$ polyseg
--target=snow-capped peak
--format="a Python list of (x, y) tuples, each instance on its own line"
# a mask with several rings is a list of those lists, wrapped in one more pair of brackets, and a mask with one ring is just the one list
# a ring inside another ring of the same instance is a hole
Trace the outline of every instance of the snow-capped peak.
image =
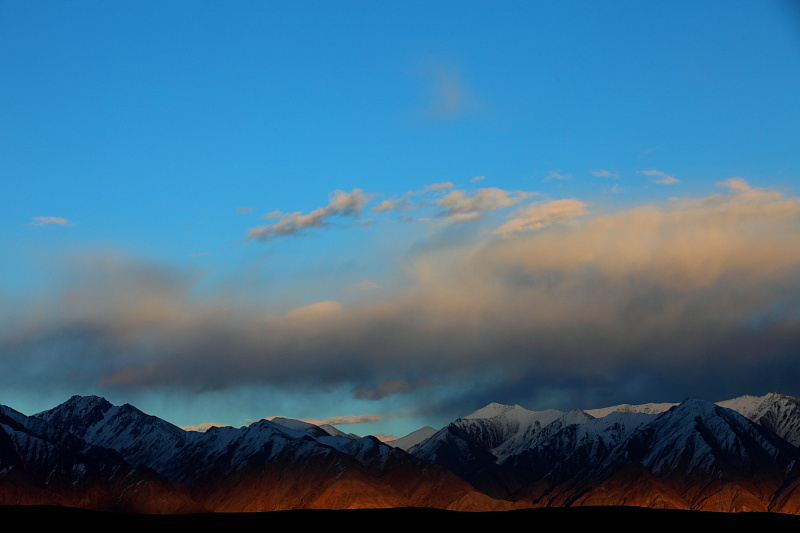
[(429, 426), (424, 427), (397, 439), (385, 442), (390, 446), (402, 449), (407, 451), (413, 446), (424, 441), (436, 433), (437, 430)]
[(516, 405), (511, 406), (493, 402), (478, 410), (462, 418), (467, 419), (490, 419), (502, 415), (515, 412), (527, 412), (528, 410)]
[(748, 419), (771, 430), (795, 446), (800, 446), (800, 400), (774, 391), (763, 396), (746, 395), (717, 403), (718, 405), (734, 410)]
[(622, 404), (609, 407), (586, 410), (585, 412), (596, 418), (604, 417), (614, 412), (652, 414), (659, 414), (677, 405), (676, 403), (647, 403), (638, 405), (626, 404)]

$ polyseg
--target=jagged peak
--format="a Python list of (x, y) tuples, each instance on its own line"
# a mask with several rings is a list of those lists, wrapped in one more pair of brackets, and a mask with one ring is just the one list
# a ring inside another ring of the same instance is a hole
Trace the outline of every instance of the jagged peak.
[(666, 411), (670, 408), (676, 406), (676, 403), (655, 403), (633, 404), (626, 403), (612, 406), (585, 410), (585, 411), (596, 418), (601, 418), (615, 412), (628, 413), (639, 413), (656, 415)]
[(57, 406), (51, 409), (38, 413), (32, 416), (39, 418), (50, 413), (55, 413), (65, 411), (80, 413), (87, 413), (96, 409), (104, 412), (113, 407), (113, 404), (103, 397), (95, 395), (88, 395), (84, 396), (78, 395), (73, 395), (68, 400)]
[(519, 415), (532, 412), (518, 405), (506, 405), (494, 402), (462, 418), (465, 419), (488, 419), (503, 415), (507, 416), (516, 414)]
[(677, 405), (668, 410), (667, 412), (675, 410), (676, 412), (680, 411), (697, 410), (705, 412), (715, 412), (719, 407), (713, 402), (693, 397), (685, 399)]
[(794, 403), (800, 403), (800, 399), (777, 391), (768, 393), (763, 397), (764, 401), (775, 402), (784, 402), (786, 401)]
[(106, 398), (101, 396), (95, 395), (74, 395), (61, 405), (68, 404), (98, 405), (106, 405), (104, 404), (112, 405)]
[(569, 425), (570, 424), (583, 423), (590, 420), (593, 420), (595, 417), (583, 410), (578, 408), (574, 408), (569, 411), (565, 413), (559, 418), (562, 418), (565, 424)]
[(696, 398), (688, 398), (658, 416), (656, 420), (660, 419), (665, 420), (672, 419), (676, 421), (682, 420), (688, 418), (695, 418), (699, 417), (706, 420), (711, 418), (720, 417), (727, 419), (729, 423), (736, 419), (740, 420), (740, 422), (746, 421), (746, 417), (733, 410), (709, 401)]
[(505, 412), (512, 407), (510, 406), (494, 402), (492, 402), (468, 415), (462, 418), (468, 419), (485, 418), (492, 418)]
[[(271, 422), (288, 428), (297, 431), (307, 433), (315, 437), (328, 436), (335, 435), (330, 430), (315, 424), (301, 420), (282, 417), (272, 417)], [(332, 426), (328, 425), (333, 431), (337, 431)]]
[(761, 396), (751, 395), (747, 394), (728, 400), (718, 402), (718, 405), (731, 409), (743, 415), (749, 419), (769, 409), (773, 406), (792, 404), (796, 405), (800, 407), (800, 399), (777, 392), (771, 392)]

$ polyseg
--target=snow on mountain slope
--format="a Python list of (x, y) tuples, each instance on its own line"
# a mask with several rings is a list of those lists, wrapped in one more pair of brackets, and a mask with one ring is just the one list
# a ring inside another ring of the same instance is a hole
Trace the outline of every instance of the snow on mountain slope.
[(530, 411), (517, 405), (509, 406), (493, 403), (473, 413), (452, 423), (459, 427), (479, 445), (491, 450), (500, 446), (519, 435), (537, 431), (565, 414), (563, 411), (552, 409), (540, 411)]
[(262, 420), (241, 428), (223, 427), (211, 428), (197, 439), (187, 444), (185, 448), (175, 451), (167, 462), (159, 460), (154, 465), (169, 478), (188, 483), (194, 483), (200, 480), (226, 476), (236, 471), (274, 461), (281, 457), (288, 457), (299, 462), (311, 456), (320, 454), (325, 455), (332, 451), (330, 447), (322, 445), (309, 435), (266, 420)]
[(629, 500), (634, 505), (664, 505), (708, 510), (745, 509), (766, 511), (773, 500), (779, 496), (781, 486), (799, 474), (800, 451), (769, 430), (754, 423), (732, 410), (699, 400), (688, 400), (658, 415), (617, 411), (586, 422), (553, 427), (555, 431), (542, 430), (527, 448), (502, 459), (495, 468), (490, 485), (478, 476), (476, 487), (492, 489), (494, 497), (512, 498), (538, 505), (571, 505), (583, 501), (590, 505), (618, 505)]
[(390, 446), (402, 449), (407, 452), (412, 447), (431, 437), (437, 430), (429, 426), (424, 427), (392, 441), (385, 442)]
[[(794, 445), (800, 447), (800, 399), (775, 392), (763, 396), (745, 395), (728, 400), (717, 402), (719, 406), (732, 409), (752, 421), (769, 429)], [(587, 413), (597, 418), (603, 417), (614, 411), (659, 414), (679, 404), (673, 403), (649, 403), (637, 405), (625, 404), (602, 408), (587, 410)]]
[(345, 437), (351, 439), (356, 439), (361, 438), (357, 435), (352, 433), (346, 433), (340, 430), (334, 426), (330, 424), (322, 424), (318, 426), (329, 434), (333, 436)]
[(241, 428), (213, 427), (204, 433), (187, 432), (129, 406), (117, 407), (98, 397), (74, 397), (57, 408), (36, 415), (42, 424), (46, 419), (63, 427), (62, 434), (73, 436), (66, 429), (119, 449), (170, 480), (182, 484), (201, 505), (215, 511), (261, 511), (290, 508), (321, 507), (439, 505), (455, 509), (489, 510), (506, 504), (480, 494), (453, 473), (420, 460), (397, 448), (393, 448), (372, 437), (354, 438), (327, 434), (315, 437), (308, 433), (309, 425), (284, 419), (279, 422), (262, 420)]
[(492, 420), (497, 427), (502, 427), (501, 433), (510, 436), (526, 429), (538, 423), (543, 426), (548, 424), (565, 413), (559, 410), (551, 409), (540, 411), (532, 411), (524, 408), (518, 405), (509, 406), (496, 403), (492, 403), (462, 418), (463, 421), (480, 420)]
[(480, 419), (471, 420), (459, 419), (435, 433), (427, 439), (412, 447), (408, 451), (411, 455), (429, 463), (436, 464), (448, 469), (470, 483), (477, 473), (495, 464), (496, 459), (487, 443), (486, 434), (502, 433), (502, 428), (492, 427), (491, 421)]
[(769, 403), (776, 396), (783, 396), (778, 393), (770, 393), (763, 396), (758, 396), (746, 394), (735, 398), (723, 401), (717, 402), (717, 405), (731, 409), (741, 414), (752, 421), (755, 414), (763, 409), (765, 403)]
[[(780, 494), (780, 489), (800, 474), (800, 450), (773, 431), (792, 436), (800, 423), (800, 400), (775, 393), (760, 397), (744, 396), (716, 404), (692, 399), (667, 408), (668, 404), (621, 405), (597, 410), (530, 411), (519, 406), (491, 404), (446, 426), (410, 448), (414, 456), (374, 438), (333, 435), (316, 425), (289, 419), (262, 420), (242, 428), (214, 427), (203, 433), (186, 431), (128, 405), (116, 406), (99, 397), (74, 397), (58, 407), (29, 417), (0, 405), (0, 484), (19, 471), (35, 478), (37, 487), (81, 485), (86, 480), (105, 480), (103, 486), (128, 487), (107, 477), (117, 471), (133, 472), (131, 465), (143, 465), (172, 481), (185, 484), (201, 504), (215, 510), (273, 509), (288, 500), (300, 505), (351, 505), (360, 498), (349, 491), (374, 495), (370, 505), (406, 505), (425, 475), (429, 482), (413, 501), (449, 501), (435, 485), (441, 483), (472, 490), (436, 464), (450, 470), (489, 496), (540, 505), (565, 505), (581, 501), (617, 505), (628, 489), (605, 492), (608, 487), (639, 487), (636, 502), (660, 501), (695, 508), (719, 509), (729, 493), (741, 494), (742, 509), (765, 510)], [(644, 492), (656, 487), (667, 490), (654, 500)]]
[(95, 396), (74, 396), (66, 402), (50, 410), (35, 414), (33, 418), (40, 420), (61, 431), (70, 433), (94, 445), (116, 450), (133, 466), (145, 465), (157, 471), (163, 471), (171, 462), (175, 451), (203, 438), (203, 433), (186, 431), (157, 417), (147, 414), (128, 404), (116, 407), (103, 398)]
[(765, 469), (782, 473), (794, 464), (798, 450), (770, 431), (759, 426), (732, 410), (701, 400), (689, 399), (659, 415), (650, 423), (636, 430), (623, 445), (615, 457), (608, 459), (605, 468), (616, 468), (615, 463), (636, 461), (656, 476), (664, 478), (675, 475), (686, 477), (698, 474), (717, 476), (748, 476)]
[[(300, 438), (303, 433), (266, 421), (256, 423), (247, 428), (235, 429), (230, 427), (212, 428), (205, 433), (186, 431), (157, 417), (146, 414), (130, 405), (115, 406), (106, 400), (96, 396), (74, 396), (66, 402), (50, 410), (39, 413), (33, 417), (63, 432), (72, 434), (92, 444), (115, 450), (134, 466), (144, 465), (172, 479), (180, 479), (190, 474), (181, 471), (185, 468), (193, 475), (207, 466), (216, 463), (222, 455), (228, 454), (231, 461), (235, 461), (242, 451), (254, 447), (256, 439), (268, 439), (275, 433), (289, 433), (292, 439)], [(186, 468), (186, 463), (196, 459), (198, 466)], [(237, 447), (231, 443), (238, 439), (242, 440)], [(263, 447), (263, 440), (259, 444)]]
[(364, 466), (374, 471), (383, 469), (390, 461), (401, 462), (410, 457), (405, 451), (392, 447), (373, 436), (368, 436), (355, 440), (351, 439), (339, 450), (358, 460)]
[(409, 449), (409, 453), (425, 461), (443, 466), (474, 485), (478, 483), (484, 483), (483, 491), (491, 495), (492, 487), (503, 482), (494, 479), (493, 469), (497, 461), (496, 450), (508, 442), (514, 442), (515, 436), (523, 440), (538, 432), (541, 428), (566, 415), (564, 412), (552, 409), (543, 411), (530, 411), (519, 406), (509, 406), (493, 403), (463, 418), (458, 419), (440, 430), (427, 439)]
[(747, 395), (718, 403), (718, 405), (732, 409), (754, 422), (769, 429), (793, 445), (800, 447), (800, 399), (775, 392), (760, 397)]
[[(489, 468), (500, 460), (534, 446), (537, 438), (545, 439), (567, 425), (582, 424), (594, 418), (580, 409), (574, 409), (568, 412), (551, 409), (540, 411), (530, 411), (517, 405), (509, 406), (496, 403), (492, 403), (463, 418), (458, 419), (419, 444), (410, 448), (409, 452), (415, 456), (433, 463), (444, 465), (470, 481), (480, 472)], [(545, 429), (549, 428), (544, 434), (540, 435)]]
[(293, 429), (307, 433), (315, 437), (322, 437), (329, 436), (344, 437), (350, 439), (358, 439), (359, 437), (355, 435), (345, 433), (329, 424), (324, 424), (318, 425), (300, 420), (281, 417), (273, 417), (270, 421)]
[[(100, 397), (76, 397), (55, 408), (35, 415), (39, 419), (96, 445), (116, 450), (131, 464), (146, 466), (174, 481), (191, 482), (213, 476), (224, 476), (258, 462), (263, 463), (274, 459), (282, 453), (288, 453), (297, 458), (332, 452), (331, 447), (320, 443), (307, 433), (278, 423), (262, 420), (241, 428), (225, 427), (213, 427), (203, 433), (184, 430), (152, 415), (148, 415), (129, 405), (115, 406)], [(351, 440), (343, 437), (332, 437), (317, 427), (316, 432), (330, 439)]]
[(544, 479), (549, 483), (556, 484), (578, 478), (592, 478), (596, 476), (594, 469), (614, 454), (621, 444), (625, 442), (634, 431), (650, 423), (657, 416), (642, 413), (613, 412), (603, 418), (590, 418), (575, 416), (554, 421), (517, 448), (512, 453), (501, 458), (498, 463), (498, 469), (510, 492)]
[(624, 404), (602, 408), (586, 410), (585, 412), (596, 418), (604, 417), (613, 412), (635, 413), (654, 414), (659, 414), (666, 411), (672, 407), (679, 405), (676, 403), (647, 403), (638, 405)]
[(538, 420), (524, 429), (519, 431), (500, 445), (492, 449), (492, 453), (500, 460), (506, 457), (520, 452), (548, 439), (553, 435), (565, 427), (571, 425), (581, 425), (595, 418), (580, 409), (573, 409), (573, 410), (563, 413), (545, 425), (541, 426)]
[[(745, 395), (728, 400), (717, 402), (717, 405), (734, 410), (752, 421), (769, 429), (794, 445), (800, 447), (800, 399), (775, 392), (763, 396)], [(587, 410), (586, 412), (597, 418), (605, 416), (613, 411), (648, 413), (659, 414), (679, 404), (673, 403), (649, 403), (637, 405), (623, 404), (610, 407)]]
[(315, 437), (329, 436), (333, 434), (314, 424), (300, 420), (281, 417), (275, 417), (269, 420), (274, 423), (279, 424), (292, 429), (306, 433)]
[[(415, 456), (449, 468), (492, 497), (506, 497), (544, 479), (549, 483), (564, 483), (571, 479), (600, 479), (631, 464), (636, 464), (658, 477), (665, 477), (674, 471), (678, 476), (705, 475), (716, 476), (731, 472), (749, 473), (767, 468), (771, 476), (788, 467), (798, 451), (770, 431), (758, 426), (732, 410), (706, 402), (695, 400), (677, 404), (626, 404), (586, 412), (576, 409), (566, 413), (554, 410), (533, 412), (520, 407), (491, 404), (468, 416), (455, 421), (410, 450)], [(767, 408), (763, 402), (739, 402), (751, 406), (750, 413), (771, 413), (773, 418), (784, 421), (784, 427), (792, 427), (789, 421), (800, 420), (800, 415), (790, 414), (793, 402), (773, 399)]]
[(314, 457), (339, 452), (351, 456), (366, 466), (381, 466), (394, 449), (371, 437), (355, 439), (347, 435), (332, 435), (313, 424), (297, 420), (282, 418), (262, 420), (241, 428), (225, 427), (213, 427), (203, 433), (184, 430), (152, 415), (148, 415), (129, 405), (116, 406), (97, 396), (83, 397), (75, 396), (55, 408), (35, 415), (35, 419), (94, 444), (116, 450), (132, 465), (144, 465), (172, 480), (191, 483), (214, 476), (227, 476), (233, 472), (275, 460), (285, 460), (300, 463)]
[(170, 483), (149, 470), (132, 468), (116, 451), (90, 444), (69, 433), (48, 426), (44, 421), (23, 415), (11, 409), (0, 406), (0, 504), (43, 504), (135, 512), (159, 513), (198, 512), (205, 510), (192, 500), (185, 488)]

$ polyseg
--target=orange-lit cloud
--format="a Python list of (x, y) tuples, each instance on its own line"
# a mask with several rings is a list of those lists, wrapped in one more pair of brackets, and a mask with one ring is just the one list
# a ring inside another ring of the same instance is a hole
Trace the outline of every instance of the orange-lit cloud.
[(517, 191), (509, 191), (496, 188), (477, 189), (472, 195), (459, 190), (452, 191), (438, 202), (438, 206), (444, 210), (438, 216), (455, 223), (478, 219), (484, 212), (512, 206), (531, 196), (532, 193)]
[(204, 432), (213, 427), (225, 427), (225, 425), (212, 422), (206, 422), (208, 423), (203, 423), (196, 425), (191, 425), (181, 426), (181, 430), (182, 429), (186, 431), (191, 431)]
[(327, 424), (335, 426), (340, 425), (357, 424), (361, 423), (374, 422), (383, 420), (383, 416), (375, 414), (363, 414), (359, 415), (334, 416), (323, 419), (303, 418), (302, 421), (310, 423), (319, 426)]
[(556, 223), (563, 223), (585, 214), (587, 205), (583, 202), (575, 199), (563, 199), (541, 204), (528, 205), (513, 214), (505, 223), (495, 230), (496, 234), (507, 236), (516, 232), (538, 230)]

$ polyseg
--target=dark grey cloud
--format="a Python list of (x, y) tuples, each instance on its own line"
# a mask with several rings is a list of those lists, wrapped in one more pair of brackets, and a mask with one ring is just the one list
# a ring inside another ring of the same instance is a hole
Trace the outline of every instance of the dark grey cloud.
[(431, 387), (432, 383), (426, 379), (422, 378), (411, 380), (400, 378), (402, 379), (392, 379), (384, 380), (372, 386), (363, 386), (356, 388), (353, 392), (353, 398), (360, 399), (378, 400), (390, 395), (397, 394), (407, 394), (421, 388)]

